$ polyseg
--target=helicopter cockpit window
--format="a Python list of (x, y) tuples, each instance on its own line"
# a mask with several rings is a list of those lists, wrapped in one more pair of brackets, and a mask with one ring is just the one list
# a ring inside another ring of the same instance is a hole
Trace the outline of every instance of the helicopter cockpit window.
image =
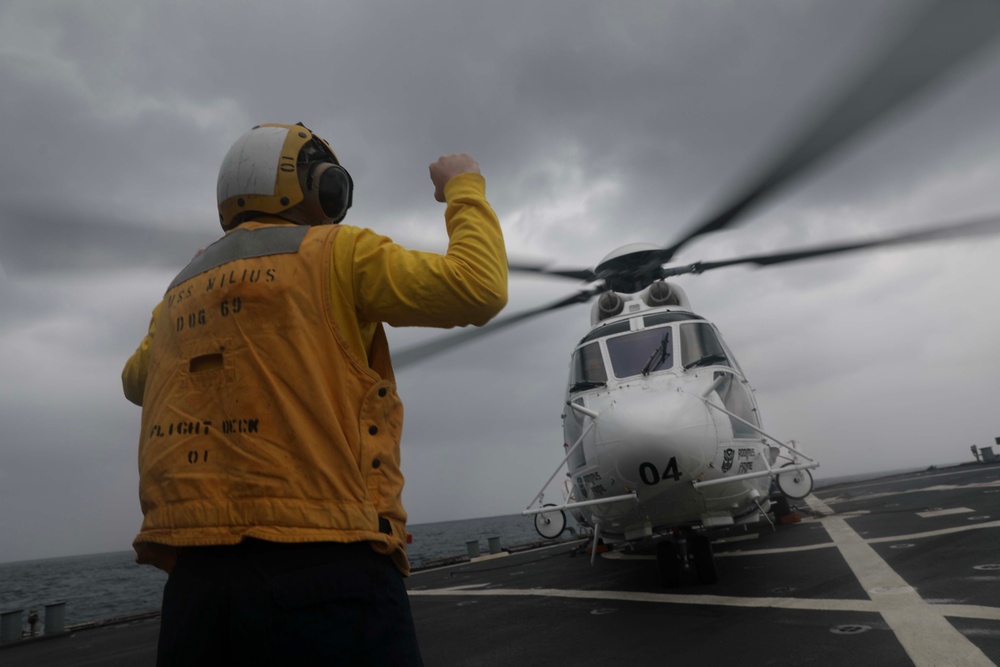
[(644, 326), (647, 328), (654, 326), (681, 321), (702, 320), (705, 318), (688, 312), (678, 311), (668, 311), (670, 312), (656, 313), (644, 316)]
[(581, 344), (599, 338), (606, 337), (613, 334), (622, 333), (630, 330), (630, 322), (627, 320), (624, 321), (606, 325), (593, 330), (579, 342)]
[(721, 365), (732, 366), (724, 348), (710, 324), (706, 323), (680, 324), (680, 336), (681, 360), (682, 366), (686, 369), (702, 366)]
[(607, 339), (607, 347), (615, 377), (622, 378), (666, 370), (673, 366), (672, 331), (671, 327), (651, 328)]
[(606, 385), (608, 378), (599, 343), (594, 342), (578, 349), (573, 356), (570, 383), (570, 392), (581, 391)]

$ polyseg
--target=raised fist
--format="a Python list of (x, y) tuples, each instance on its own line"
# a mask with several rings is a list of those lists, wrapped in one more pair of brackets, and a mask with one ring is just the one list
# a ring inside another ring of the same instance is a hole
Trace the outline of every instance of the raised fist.
[(448, 181), (455, 176), (464, 173), (481, 173), (478, 163), (471, 155), (464, 153), (459, 153), (442, 156), (429, 166), (430, 176), (435, 188), (434, 198), (440, 202), (445, 202), (444, 189)]

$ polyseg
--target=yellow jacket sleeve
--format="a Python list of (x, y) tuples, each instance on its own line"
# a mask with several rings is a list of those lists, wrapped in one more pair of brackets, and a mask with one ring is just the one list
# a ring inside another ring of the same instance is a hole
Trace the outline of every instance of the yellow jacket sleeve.
[(150, 349), (155, 329), (155, 321), (162, 303), (154, 308), (147, 335), (143, 339), (135, 352), (126, 363), (122, 373), (122, 381), (124, 393), (127, 399), (137, 405), (142, 406), (146, 378), (149, 366)]
[(352, 295), (357, 317), (363, 322), (383, 322), (393, 326), (413, 326), (446, 327), (484, 324), (500, 312), (507, 302), (507, 259), (500, 223), (485, 197), (485, 181), (480, 174), (466, 173), (452, 178), (445, 187), (446, 208), (445, 219), (450, 244), (445, 254), (409, 250), (370, 230), (348, 227), (342, 228), (334, 249), (333, 278), (347, 295)]

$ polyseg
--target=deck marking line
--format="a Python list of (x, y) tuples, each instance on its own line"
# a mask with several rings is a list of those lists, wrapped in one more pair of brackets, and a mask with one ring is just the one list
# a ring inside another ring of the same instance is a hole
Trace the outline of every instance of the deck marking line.
[(756, 540), (760, 537), (760, 533), (751, 533), (749, 534), (730, 537), (725, 537), (714, 541), (715, 544), (725, 544)]
[[(821, 544), (792, 547), (768, 549), (721, 551), (715, 553), (716, 558), (742, 556), (771, 555), (778, 554), (800, 552), (835, 547), (834, 543), (821, 543)], [(656, 560), (656, 556), (651, 554), (624, 554), (614, 551), (609, 551), (601, 555), (602, 558), (610, 560)]]
[[(874, 550), (846, 521), (835, 516), (827, 516), (822, 523), (849, 566), (916, 667), (942, 667), (953, 665), (995, 667), (994, 663), (976, 646), (963, 635), (946, 619), (941, 610), (926, 603)], [(805, 501), (815, 510), (830, 514), (830, 509), (823, 501), (813, 496), (808, 496)]]
[[(879, 544), (892, 542), (907, 541), (940, 536), (982, 529), (1000, 528), (1000, 520), (923, 532), (866, 539), (867, 544)], [(738, 549), (716, 552), (716, 557), (728, 557), (770, 555), (801, 552), (837, 547), (833, 541), (815, 544), (790, 547), (747, 550)], [(654, 555), (620, 555), (619, 552), (610, 551), (602, 554), (602, 558), (626, 560), (656, 560)], [(856, 517), (856, 513), (836, 515), (840, 519)]]
[[(413, 569), (409, 575), (413, 577), (424, 574), (473, 565), (470, 561), (463, 561), (446, 565), (434, 566), (418, 569)], [(564, 548), (571, 549), (581, 545), (589, 543), (589, 539), (583, 539), (581, 540), (570, 540), (536, 548), (533, 551), (537, 553), (544, 551)], [(515, 554), (521, 552), (511, 552)]]
[(411, 590), (408, 594), (412, 597), (454, 596), (547, 597), (578, 599), (665, 603), (672, 604), (760, 608), (767, 607), (790, 609), (824, 611), (841, 611), (879, 613), (871, 600), (813, 599), (782, 597), (752, 597), (668, 594), (641, 592), (558, 589), (517, 589), (501, 588), (481, 590), (470, 590), (457, 588)]
[[(1000, 528), (1000, 520), (909, 534), (866, 539), (867, 544), (877, 544), (903, 541), (907, 541), (958, 533), (974, 530), (996, 528)], [(836, 543), (830, 542), (793, 547), (765, 549), (721, 551), (717, 553), (715, 557), (749, 556), (799, 552), (835, 547)], [(849, 518), (855, 515), (834, 515), (840, 518)]]
[(905, 535), (881, 537), (867, 540), (869, 544), (881, 543), (897, 541), (919, 539), (963, 532), (970, 530), (996, 528), (1000, 527), (1000, 520), (994, 521), (955, 527)]
[(1000, 621), (1000, 608), (990, 607), (979, 605), (945, 604), (933, 605), (935, 609), (939, 610), (947, 617)]
[(746, 556), (761, 555), (771, 555), (785, 553), (801, 552), (827, 548), (831, 548), (836, 545), (831, 542), (827, 542), (811, 545), (807, 545), (791, 547), (750, 550), (742, 550), (722, 551), (715, 553), (716, 557)]
[[(1000, 487), (1000, 480), (969, 484), (938, 485), (919, 488), (894, 491), (888, 491), (851, 497), (831, 496), (825, 499), (826, 504), (831, 505), (839, 503), (864, 501), (907, 494), (925, 492), (940, 492), (956, 490), (977, 489), (988, 489)], [(823, 494), (822, 489), (816, 493)]]
[(969, 508), (961, 507), (959, 508), (954, 508), (938, 510), (919, 512), (915, 513), (922, 518), (930, 518), (957, 514), (972, 513), (976, 510)]
[[(497, 588), (493, 589), (474, 589), (467, 586), (457, 586), (448, 588), (409, 590), (408, 595), (412, 597), (465, 597), (472, 596), (545, 597), (676, 604), (691, 604), (708, 606), (792, 609), (812, 611), (839, 611), (873, 613), (880, 613), (879, 607), (872, 600), (816, 599), (785, 597), (751, 597), (665, 594), (641, 592), (558, 589), (539, 588), (527, 589)], [(1000, 608), (977, 605), (945, 604), (933, 604), (933, 609), (944, 616), (971, 619), (1000, 621)]]
[[(909, 482), (914, 478), (907, 476), (903, 476), (898, 479), (890, 478), (879, 478), (866, 482), (851, 483), (851, 487), (856, 489), (872, 486), (884, 486), (900, 482)], [(974, 474), (982, 471), (975, 469), (946, 471), (938, 473), (924, 476), (923, 479), (932, 479), (940, 477), (955, 476), (959, 476), (969, 474)], [(1000, 484), (1000, 480), (992, 480), (988, 482), (976, 483), (969, 485), (956, 485), (956, 488), (963, 486), (970, 488), (974, 488), (978, 486), (995, 486)], [(817, 493), (824, 493), (826, 489), (817, 489)], [(834, 492), (837, 489), (829, 489)]]

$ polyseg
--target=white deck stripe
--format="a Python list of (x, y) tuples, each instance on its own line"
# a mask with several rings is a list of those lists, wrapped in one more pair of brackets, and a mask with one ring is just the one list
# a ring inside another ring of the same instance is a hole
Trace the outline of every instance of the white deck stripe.
[[(873, 538), (865, 540), (868, 544), (909, 541), (982, 529), (1000, 528), (1000, 520), (991, 521), (916, 533)], [(716, 557), (753, 556), (806, 551), (836, 547), (835, 543), (820, 543), (818, 544), (782, 548), (747, 550), (734, 550), (716, 553)], [(858, 516), (855, 514), (838, 516), (842, 518), (850, 516)]]
[(954, 508), (919, 512), (915, 513), (922, 518), (930, 518), (965, 513), (972, 513), (976, 511), (974, 509), (962, 507)]
[[(903, 475), (896, 478), (878, 478), (865, 482), (854, 483), (850, 484), (851, 489), (855, 490), (872, 486), (876, 486), (880, 487), (897, 483), (909, 483), (913, 481), (913, 477), (908, 475)], [(981, 473), (981, 469), (972, 467), (962, 470), (950, 470), (922, 476), (921, 481), (942, 477), (959, 476)], [(963, 486), (975, 487), (982, 486), (996, 486), (1000, 480), (992, 480), (992, 481), (970, 485), (960, 485)], [(824, 495), (828, 492), (838, 490), (834, 487), (828, 491), (826, 488), (817, 489), (814, 494)], [(906, 493), (909, 491), (898, 491), (890, 493)], [(958, 484), (952, 488), (959, 488)], [(827, 499), (828, 504), (831, 499)]]
[[(947, 621), (941, 610), (925, 602), (844, 520), (835, 516), (826, 516), (822, 522), (828, 533), (881, 615), (892, 630), (916, 667), (942, 667), (952, 665), (995, 667), (994, 663), (977, 647), (959, 632)], [(832, 513), (829, 507), (815, 496), (809, 496), (805, 501), (817, 512)]]
[[(1000, 528), (1000, 520), (991, 521), (916, 533), (872, 538), (865, 540), (868, 544), (909, 541), (982, 529)], [(833, 541), (814, 544), (791, 547), (756, 549), (737, 549), (718, 552), (714, 555), (718, 558), (783, 554), (833, 548), (837, 546)], [(655, 560), (655, 555), (626, 554), (616, 551), (609, 551), (601, 556), (606, 559), (617, 560)], [(857, 512), (838, 515), (841, 519), (858, 516)], [(726, 540), (719, 540), (716, 544), (725, 544)], [(758, 538), (755, 534), (747, 537), (754, 539)], [(727, 540), (731, 543), (737, 540)]]
[(515, 597), (544, 597), (661, 603), (674, 604), (760, 608), (764, 607), (824, 611), (847, 611), (877, 613), (877, 609), (871, 600), (814, 599), (783, 597), (772, 597), (757, 598), (725, 596), (667, 594), (642, 592), (558, 589), (521, 589), (499, 588), (471, 590), (465, 587), (410, 590), (408, 596), (435, 596), (480, 597), (484, 596)]
[(869, 544), (899, 541), (907, 541), (911, 540), (957, 533), (973, 530), (995, 528), (1000, 528), (1000, 520), (995, 521), (985, 522), (968, 525), (910, 534), (868, 539)]
[[(856, 502), (916, 493), (931, 492), (941, 492), (962, 489), (991, 489), (1000, 487), (1000, 480), (967, 484), (938, 485), (894, 491), (886, 491), (864, 495), (847, 497), (835, 496), (828, 496), (825, 502), (829, 505), (847, 502)], [(825, 492), (821, 489), (814, 494), (826, 495), (832, 492)]]
[[(870, 600), (812, 599), (786, 597), (752, 597), (672, 594), (642, 592), (532, 588), (528, 589), (495, 588), (485, 589), (465, 586), (458, 586), (438, 589), (419, 589), (407, 591), (410, 596), (429, 597), (544, 597), (576, 599), (608, 600), (670, 604), (756, 608), (796, 609), (800, 610), (881, 613), (877, 603)], [(956, 605), (945, 604), (932, 606), (934, 610), (945, 616), (985, 620), (1000, 620), (1000, 608), (971, 605)], [(992, 662), (982, 663), (967, 663), (992, 665)]]

